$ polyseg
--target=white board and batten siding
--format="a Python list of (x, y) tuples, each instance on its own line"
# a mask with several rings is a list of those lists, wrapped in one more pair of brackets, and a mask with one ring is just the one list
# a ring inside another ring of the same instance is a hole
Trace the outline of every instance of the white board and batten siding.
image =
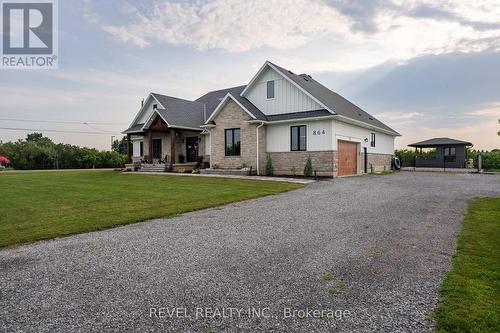
[[(385, 154), (394, 154), (394, 137), (377, 131), (346, 123), (339, 121), (334, 121), (334, 128), (335, 136), (333, 142), (334, 150), (338, 150), (337, 144), (338, 140), (352, 141), (360, 143), (361, 150), (366, 147), (368, 153)], [(371, 133), (375, 133), (375, 147), (371, 147)], [(366, 138), (368, 141), (364, 142)]]
[[(267, 136), (266, 144), (268, 152), (289, 152), (291, 136), (290, 131), (290, 126), (307, 125), (307, 151), (338, 151), (338, 140), (355, 142), (360, 144), (360, 150), (366, 147), (368, 153), (387, 154), (394, 154), (394, 137), (377, 131), (330, 119), (324, 120), (307, 121), (268, 125), (266, 130)], [(370, 142), (371, 133), (375, 133), (375, 147), (371, 147)]]
[(266, 130), (267, 138), (266, 143), (268, 152), (290, 152), (291, 136), (290, 127), (295, 126), (306, 125), (307, 141), (307, 151), (329, 151), (333, 150), (333, 144), (332, 140), (333, 132), (333, 120), (330, 119), (326, 120), (308, 121), (288, 123), (268, 125)]
[[(249, 91), (244, 96), (265, 114), (268, 115), (318, 110), (324, 108), (311, 98), (305, 94), (281, 75), (271, 68), (269, 67), (263, 71)], [(267, 81), (274, 81), (274, 98), (267, 99)]]
[(155, 99), (151, 97), (146, 101), (141, 113), (139, 117), (135, 123), (136, 124), (144, 123), (149, 120), (153, 112), (153, 105), (156, 104), (158, 108), (162, 108), (161, 107)]

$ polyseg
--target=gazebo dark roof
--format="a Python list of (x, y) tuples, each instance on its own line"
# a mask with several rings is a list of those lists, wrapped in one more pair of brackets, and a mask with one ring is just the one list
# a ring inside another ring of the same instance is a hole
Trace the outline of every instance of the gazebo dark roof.
[(427, 140), (407, 145), (411, 147), (425, 148), (429, 148), (446, 145), (456, 145), (473, 146), (472, 143), (464, 141), (448, 138), (435, 138)]

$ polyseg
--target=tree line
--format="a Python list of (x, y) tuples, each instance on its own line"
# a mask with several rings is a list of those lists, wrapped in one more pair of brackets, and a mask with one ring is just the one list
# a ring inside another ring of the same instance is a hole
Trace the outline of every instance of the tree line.
[(56, 144), (49, 138), (45, 137), (40, 133), (32, 133), (27, 135), (26, 139), (13, 142), (9, 142), (0, 144), (0, 155), (9, 158), (12, 168), (22, 170), (47, 169), (74, 169), (97, 168), (110, 168), (123, 167), (127, 160), (126, 149), (126, 137), (120, 140), (116, 140), (113, 144), (113, 151), (100, 151), (94, 148), (80, 147), (75, 145), (65, 144)]
[[(482, 168), (486, 170), (500, 170), (500, 149), (494, 149), (490, 151), (481, 150), (477, 150), (468, 148), (466, 151), (466, 159), (474, 159), (474, 165), (477, 166), (477, 156), (481, 154), (482, 162)], [(403, 166), (413, 166), (413, 163), (417, 154), (415, 150), (409, 149), (403, 149), (399, 150), (395, 150), (395, 154), (401, 161)], [(435, 158), (436, 154), (435, 150), (430, 150), (417, 153), (419, 157), (428, 158), (430, 159)]]

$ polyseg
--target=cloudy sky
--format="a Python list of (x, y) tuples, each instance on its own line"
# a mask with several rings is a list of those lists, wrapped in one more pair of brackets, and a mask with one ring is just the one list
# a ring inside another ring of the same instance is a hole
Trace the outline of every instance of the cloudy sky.
[(170, 1), (150, 0), (65, 0), (59, 2), (59, 69), (47, 71), (0, 70), (0, 140), (7, 141), (25, 137), (27, 131), (12, 128), (39, 129), (56, 141), (108, 149), (111, 135), (119, 136), (137, 112), (142, 98), (152, 91), (193, 100), (208, 91), (247, 83), (265, 61), (269, 60), (295, 72), (307, 73), (397, 130), (403, 135), (395, 143), (399, 147), (427, 138), (444, 136), (471, 141), (480, 149), (500, 148), (500, 67), (500, 1), (352, 0), (289, 0), (285, 1), (259, 0)]

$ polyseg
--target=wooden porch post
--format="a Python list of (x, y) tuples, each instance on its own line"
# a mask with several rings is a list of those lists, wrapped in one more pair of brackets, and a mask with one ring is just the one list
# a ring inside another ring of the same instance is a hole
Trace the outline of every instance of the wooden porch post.
[(175, 129), (171, 129), (170, 131), (171, 145), (171, 163), (172, 165), (176, 163), (175, 159), (176, 151), (175, 153), (176, 140)]
[(149, 131), (147, 132), (148, 144), (148, 156), (149, 154), (148, 162), (151, 163), (153, 162), (153, 148), (152, 139), (152, 135), (151, 131)]
[(132, 161), (132, 147), (131, 138), (131, 134), (127, 134), (127, 147), (128, 163), (131, 163)]

